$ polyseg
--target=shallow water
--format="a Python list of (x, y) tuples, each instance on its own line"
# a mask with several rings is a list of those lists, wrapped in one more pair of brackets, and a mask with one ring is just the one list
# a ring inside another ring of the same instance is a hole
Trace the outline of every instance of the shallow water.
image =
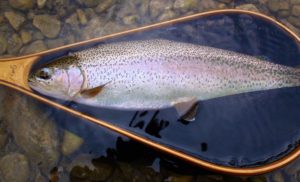
[[(47, 179), (65, 181), (163, 181), (168, 179), (172, 181), (234, 181), (275, 181), (298, 181), (298, 166), (297, 161), (281, 170), (259, 177), (241, 178), (212, 173), (174, 159), (100, 127), (44, 105), (32, 99), (1, 86), (0, 99), (4, 104), (0, 111), (1, 124), (0, 137), (1, 155), (0, 170), (4, 179), (12, 179), (16, 166), (7, 164), (6, 159), (10, 157), (23, 162), (28, 168), (21, 177), (30, 181)], [(67, 102), (69, 107), (83, 111), (157, 141), (173, 146), (199, 157), (218, 163), (234, 166), (246, 166), (274, 160), (292, 149), (299, 140), (298, 123), (299, 114), (297, 110), (300, 100), (298, 87), (264, 92), (249, 93), (201, 102), (196, 122), (189, 124), (178, 122), (172, 108), (160, 111), (138, 112), (126, 112), (92, 108)], [(105, 12), (97, 12), (97, 1), (88, 1), (83, 5), (77, 2), (58, 1), (47, 1), (43, 8), (35, 7), (21, 10), (14, 8), (14, 12), (23, 13), (27, 18), (17, 31), (13, 29), (5, 18), (0, 24), (1, 32), (5, 40), (16, 46), (6, 46), (3, 56), (29, 53), (37, 50), (33, 45), (38, 44), (39, 47), (49, 48), (99, 36), (116, 31), (122, 30), (192, 13), (225, 7), (234, 7), (248, 3), (245, 1), (223, 3), (216, 1), (200, 1), (195, 4), (178, 8), (179, 1), (168, 1), (168, 3), (160, 3), (156, 1), (149, 1), (115, 2)], [(169, 39), (222, 48), (257, 56), (281, 64), (292, 66), (299, 65), (299, 46), (285, 33), (266, 23), (248, 16), (217, 16), (213, 18), (181, 25), (115, 40), (114, 41), (161, 37)], [(288, 10), (284, 9), (284, 4), (275, 9), (274, 1), (260, 1), (248, 6), (280, 19), (290, 27), (296, 12), (290, 12), (298, 1), (290, 1)], [(51, 38), (47, 37), (49, 32), (41, 32), (32, 24), (35, 14), (52, 14), (62, 23), (57, 37)], [(29, 43), (22, 42), (19, 50), (7, 51), (18, 47), (18, 37), (21, 39), (22, 31), (31, 32), (32, 37)], [(10, 9), (9, 3), (0, 2), (2, 13)], [(72, 11), (79, 6), (88, 21), (79, 20), (83, 13)], [(68, 23), (67, 18), (77, 15), (77, 22)], [(44, 62), (66, 53), (62, 52), (40, 61)], [(10, 153), (17, 153), (23, 157), (16, 157)], [(66, 13), (62, 13), (61, 9), (67, 9)], [(146, 10), (142, 10), (142, 6), (147, 6)]]

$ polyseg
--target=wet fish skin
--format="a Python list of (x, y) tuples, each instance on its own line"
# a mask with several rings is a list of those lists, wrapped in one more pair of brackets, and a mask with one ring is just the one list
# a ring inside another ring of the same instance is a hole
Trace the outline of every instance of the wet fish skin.
[[(77, 52), (72, 53), (72, 56), (67, 57), (46, 66), (51, 75), (51, 79), (46, 80), (40, 79), (35, 73), (31, 78), (31, 87), (36, 90), (44, 94), (55, 97), (66, 99), (72, 99), (78, 102), (90, 105), (113, 108), (128, 109), (154, 109), (168, 107), (176, 103), (191, 100), (204, 100), (236, 94), (255, 91), (298, 86), (300, 85), (300, 73), (298, 69), (276, 64), (238, 53), (204, 46), (159, 39), (154, 40), (134, 41), (107, 44)], [(79, 94), (82, 89), (89, 89), (97, 87), (102, 85), (105, 85), (101, 91), (97, 96), (90, 98), (83, 97)]]

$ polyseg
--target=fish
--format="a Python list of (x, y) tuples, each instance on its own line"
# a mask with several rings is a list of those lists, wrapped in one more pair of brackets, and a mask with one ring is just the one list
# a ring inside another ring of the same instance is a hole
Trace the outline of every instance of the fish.
[(31, 73), (29, 79), (29, 84), (32, 89), (44, 95), (60, 99), (72, 101), (92, 106), (126, 110), (142, 110), (161, 109), (171, 107), (175, 107), (180, 117), (188, 121), (194, 121), (200, 101), (244, 93), (288, 87), (295, 87), (300, 85), (300, 72), (298, 68), (281, 65), (260, 59), (256, 57), (222, 49), (164, 39), (150, 39), (148, 40), (139, 40), (118, 42), (102, 44), (81, 51), (71, 52), (67, 55), (54, 60)]

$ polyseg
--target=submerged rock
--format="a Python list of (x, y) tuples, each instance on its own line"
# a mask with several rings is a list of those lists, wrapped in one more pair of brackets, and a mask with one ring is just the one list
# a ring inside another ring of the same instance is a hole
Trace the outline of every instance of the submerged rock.
[(236, 9), (248, 10), (251, 11), (259, 12), (259, 11), (255, 5), (253, 4), (242, 4), (244, 5), (237, 6)]
[(87, 22), (87, 18), (83, 10), (79, 9), (78, 8), (76, 12), (78, 17), (78, 18), (81, 25), (85, 25)]
[(80, 137), (66, 130), (65, 129), (64, 134), (62, 146), (62, 153), (65, 155), (69, 155), (74, 152), (83, 144), (84, 140)]
[(171, 176), (167, 179), (168, 181), (169, 182), (193, 182), (194, 181), (193, 176)]
[[(294, 6), (293, 6), (292, 10), (292, 14), (295, 16), (300, 16), (300, 5), (296, 5)], [(300, 22), (300, 19), (299, 20)]]
[(272, 175), (272, 181), (275, 182), (284, 182), (285, 181), (284, 176), (282, 173), (283, 172), (278, 171), (276, 172)]
[(27, 44), (28, 43), (32, 40), (32, 36), (30, 32), (26, 31), (21, 31), (20, 33), (23, 44)]
[(300, 0), (292, 0), (290, 1), (292, 5), (299, 4), (300, 6)]
[(96, 158), (92, 155), (88, 154), (82, 154), (78, 155), (74, 158), (73, 158), (71, 163), (67, 166), (67, 171), (70, 172), (73, 168), (77, 166), (78, 167), (84, 168), (86, 167), (91, 170), (94, 170), (95, 168), (95, 167), (92, 162), (93, 158)]
[(251, 182), (267, 182), (267, 178), (265, 176), (259, 175), (261, 176), (257, 176), (249, 177), (248, 181)]
[(36, 40), (38, 41), (35, 41), (30, 44), (22, 49), (21, 52), (23, 54), (30, 54), (39, 52), (47, 50), (47, 48), (44, 43), (44, 42), (40, 40)]
[(20, 146), (29, 158), (32, 163), (30, 164), (39, 166), (43, 172), (47, 173), (56, 165), (59, 158), (59, 150), (58, 145), (59, 141), (56, 126), (53, 120), (49, 117), (49, 113), (47, 113), (47, 110), (42, 110), (40, 105), (33, 100), (16, 93), (9, 98), (9, 103), (6, 107), (8, 108), (6, 113), (6, 119), (12, 132), (15, 141), (18, 146)]
[(103, 158), (97, 159), (93, 159), (93, 156), (86, 154), (82, 154), (80, 155), (71, 161), (73, 162), (67, 167), (70, 172), (71, 180), (72, 181), (80, 180), (95, 181), (107, 181), (107, 179), (111, 176), (113, 172), (115, 167), (113, 163)]
[(35, 0), (9, 0), (9, 4), (14, 8), (24, 10), (28, 9), (33, 8), (34, 4), (35, 4)]
[(102, 3), (101, 0), (77, 0), (78, 3), (87, 7), (94, 7), (98, 5), (100, 3)]
[(19, 30), (20, 26), (24, 23), (25, 20), (24, 15), (23, 15), (19, 13), (17, 13), (13, 11), (8, 11), (10, 12), (5, 12), (4, 15), (7, 19), (12, 27), (16, 30)]
[(1, 24), (2, 23), (4, 22), (4, 16), (0, 15), (0, 26)]
[(46, 44), (49, 49), (52, 48), (57, 48), (61, 46), (65, 45), (65, 41), (63, 39), (59, 38), (57, 39), (50, 39), (46, 41)]
[(284, 0), (269, 0), (268, 5), (268, 6), (271, 11), (276, 12), (284, 10), (289, 10), (289, 6), (290, 6), (288, 1)]
[(57, 37), (60, 31), (61, 27), (61, 22), (54, 17), (49, 15), (45, 15), (47, 14), (43, 15), (38, 15), (34, 16), (33, 21), (33, 25), (41, 31), (43, 35), (49, 38), (53, 38)]
[(95, 7), (95, 12), (100, 13), (101, 13), (109, 9), (115, 2), (115, 0), (103, 0), (102, 2), (101, 0), (101, 4), (100, 2), (96, 8)]
[(80, 23), (79, 22), (78, 18), (77, 13), (74, 13), (68, 17), (65, 21), (66, 23), (72, 25), (72, 26), (76, 26)]
[(158, 182), (163, 181), (163, 178), (161, 174), (156, 172), (151, 168), (146, 166), (139, 166), (127, 163), (122, 163), (124, 162), (118, 164), (121, 171), (124, 175), (124, 178), (130, 181), (137, 181), (154, 182)]
[(173, 6), (172, 1), (168, 0), (163, 1), (159, 0), (151, 0), (149, 6), (150, 13), (152, 18), (154, 18), (160, 15), (163, 11), (168, 10), (170, 10), (172, 7)]
[(39, 170), (35, 177), (34, 182), (47, 182), (50, 180), (46, 180), (48, 179), (42, 175), (40, 171)]
[(128, 15), (130, 16), (125, 16), (123, 19), (123, 23), (126, 25), (131, 25), (135, 24), (138, 19), (139, 18), (135, 15)]
[(298, 28), (300, 28), (300, 23), (299, 18), (292, 16), (291, 16), (287, 19), (288, 21), (289, 22), (293, 25)]
[(182, 12), (186, 12), (192, 9), (197, 8), (198, 4), (198, 1), (196, 0), (175, 0), (174, 5), (173, 5), (175, 9), (177, 9), (181, 11)]
[(39, 8), (43, 8), (45, 5), (47, 1), (48, 0), (37, 0), (37, 4)]
[(4, 125), (3, 120), (2, 122), (2, 118), (0, 118), (0, 151), (1, 153), (6, 143), (8, 137), (7, 133), (6, 128)]
[(8, 45), (6, 44), (8, 44), (6, 38), (4, 36), (0, 34), (0, 54), (4, 54), (6, 52), (7, 48)]
[(90, 174), (91, 174), (90, 179), (92, 181), (105, 181), (111, 176), (113, 172), (115, 167), (113, 163), (112, 162), (105, 159), (106, 158), (101, 158), (99, 159), (95, 159), (91, 162), (94, 164), (95, 168), (96, 169), (92, 170)]
[(201, 4), (200, 2), (199, 7), (201, 10), (208, 10), (215, 9), (217, 8), (217, 4), (216, 1), (212, 0), (201, 0)]
[(10, 54), (14, 54), (18, 53), (21, 48), (23, 44), (21, 39), (19, 35), (17, 34), (13, 34), (12, 36), (8, 38), (7, 51)]
[(103, 35), (104, 30), (103, 28), (104, 24), (104, 20), (101, 19), (97, 17), (95, 17), (89, 21), (87, 25), (83, 30), (78, 30), (81, 32), (81, 36), (83, 40), (85, 40), (99, 36)]
[(166, 11), (158, 17), (158, 21), (162, 21), (169, 20), (175, 17), (176, 17), (176, 13), (175, 12), (171, 10), (168, 10)]
[(17, 153), (10, 153), (12, 154), (8, 154), (1, 159), (0, 162), (0, 170), (3, 177), (5, 181), (10, 182), (23, 182), (28, 181), (29, 177), (29, 163), (27, 159), (24, 155)]

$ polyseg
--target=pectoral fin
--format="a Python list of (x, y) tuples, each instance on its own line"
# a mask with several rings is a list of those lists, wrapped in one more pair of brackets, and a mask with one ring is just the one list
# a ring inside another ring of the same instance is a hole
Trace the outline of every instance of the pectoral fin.
[(183, 98), (185, 99), (181, 99), (173, 103), (173, 105), (175, 108), (181, 120), (182, 119), (190, 122), (195, 120), (195, 117), (197, 112), (198, 106), (197, 99), (195, 98)]
[(108, 83), (101, 85), (97, 87), (89, 89), (85, 89), (81, 91), (80, 90), (80, 95), (85, 98), (90, 98), (94, 97), (100, 93)]

